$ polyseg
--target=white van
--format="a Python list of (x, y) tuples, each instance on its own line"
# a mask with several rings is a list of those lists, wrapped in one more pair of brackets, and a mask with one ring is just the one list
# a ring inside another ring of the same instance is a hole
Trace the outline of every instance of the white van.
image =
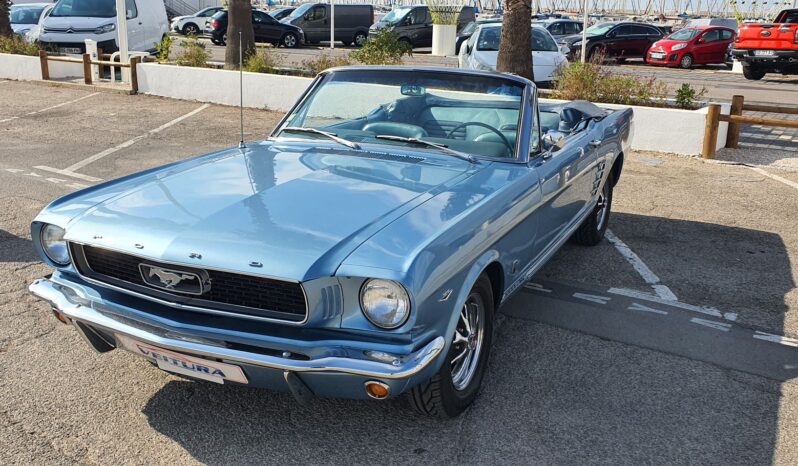
[[(43, 23), (39, 41), (43, 48), (63, 53), (74, 54), (81, 54), (85, 52), (85, 39), (95, 40), (104, 52), (113, 52), (118, 50), (115, 0), (59, 0)], [(127, 15), (128, 43), (130, 51), (154, 51), (155, 45), (168, 33), (168, 22), (163, 0), (125, 0)]]

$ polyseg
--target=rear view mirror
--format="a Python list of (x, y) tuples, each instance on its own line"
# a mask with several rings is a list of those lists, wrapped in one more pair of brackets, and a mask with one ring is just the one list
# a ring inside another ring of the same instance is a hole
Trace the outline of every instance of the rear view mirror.
[(552, 151), (556, 151), (562, 149), (565, 145), (566, 140), (565, 136), (558, 132), (549, 132), (543, 135), (542, 140), (545, 149), (549, 149)]
[(401, 94), (405, 96), (412, 96), (416, 97), (425, 95), (426, 91), (424, 86), (408, 84), (401, 85)]

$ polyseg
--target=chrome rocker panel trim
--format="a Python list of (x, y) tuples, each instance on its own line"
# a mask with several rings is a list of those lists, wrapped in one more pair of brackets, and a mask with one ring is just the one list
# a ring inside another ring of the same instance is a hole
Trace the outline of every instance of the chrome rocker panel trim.
[(46, 278), (34, 280), (28, 290), (36, 297), (46, 302), (72, 321), (77, 330), (95, 350), (100, 350), (87, 337), (78, 323), (102, 329), (115, 334), (119, 334), (166, 349), (189, 354), (197, 355), (288, 372), (315, 372), (340, 373), (379, 379), (404, 379), (419, 373), (430, 365), (442, 351), (445, 345), (445, 339), (439, 336), (417, 351), (405, 358), (403, 363), (396, 365), (360, 359), (337, 357), (330, 357), (313, 360), (295, 360), (241, 351), (213, 345), (160, 336), (132, 324), (132, 320), (126, 319), (122, 322), (94, 308), (91, 301), (78, 296), (76, 290)]

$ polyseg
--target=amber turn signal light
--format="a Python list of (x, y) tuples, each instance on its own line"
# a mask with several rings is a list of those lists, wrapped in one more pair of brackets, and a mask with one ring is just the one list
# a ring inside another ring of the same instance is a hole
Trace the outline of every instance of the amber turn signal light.
[(384, 399), (388, 397), (390, 393), (390, 388), (385, 384), (381, 382), (375, 381), (369, 381), (365, 382), (365, 391), (370, 397), (375, 399), (380, 400)]

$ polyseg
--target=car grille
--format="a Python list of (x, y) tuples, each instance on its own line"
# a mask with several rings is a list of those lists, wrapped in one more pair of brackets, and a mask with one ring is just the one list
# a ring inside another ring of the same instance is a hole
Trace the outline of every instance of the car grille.
[[(158, 299), (193, 307), (199, 310), (216, 311), (239, 314), (243, 317), (268, 318), (298, 322), (304, 321), (307, 311), (305, 295), (300, 284), (281, 280), (215, 270), (203, 270), (191, 267), (162, 263), (128, 254), (92, 246), (71, 243), (70, 248), (74, 262), (80, 274), (88, 278)], [(198, 274), (207, 274), (211, 288), (200, 295), (189, 295), (155, 288), (144, 281), (138, 268), (141, 263)]]

